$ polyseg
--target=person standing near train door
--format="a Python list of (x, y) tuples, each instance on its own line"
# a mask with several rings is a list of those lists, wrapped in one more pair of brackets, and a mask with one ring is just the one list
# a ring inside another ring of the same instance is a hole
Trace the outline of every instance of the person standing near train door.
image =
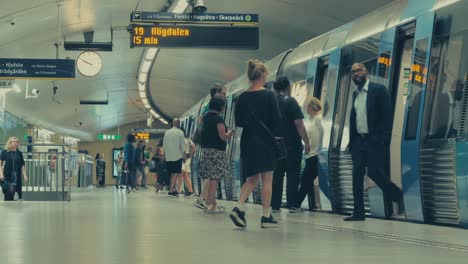
[(382, 189), (384, 196), (396, 202), (401, 203), (403, 196), (401, 189), (389, 180), (389, 172), (385, 166), (387, 161), (391, 136), (392, 124), (391, 101), (386, 89), (383, 85), (371, 82), (367, 77), (367, 70), (364, 64), (358, 63), (354, 63), (351, 69), (353, 81), (357, 85), (357, 89), (353, 93), (350, 120), (350, 141), (348, 147), (351, 152), (353, 163), (353, 183), (354, 211), (351, 216), (344, 218), (345, 221), (365, 221), (364, 198), (364, 176), (367, 168), (367, 175)]
[(284, 176), (286, 175), (287, 182), (286, 187), (287, 207), (291, 213), (299, 212), (301, 209), (296, 207), (300, 178), (302, 156), (308, 154), (310, 150), (309, 142), (303, 119), (304, 117), (301, 108), (295, 98), (290, 96), (291, 90), (291, 81), (286, 77), (279, 77), (274, 84), (274, 88), (276, 92), (278, 102), (282, 117), (281, 122), (280, 131), (286, 142), (288, 154), (286, 158), (279, 161), (278, 166), (274, 172), (273, 178), (272, 201), (271, 203), (273, 212), (277, 212), (280, 210), (283, 194), (283, 188)]

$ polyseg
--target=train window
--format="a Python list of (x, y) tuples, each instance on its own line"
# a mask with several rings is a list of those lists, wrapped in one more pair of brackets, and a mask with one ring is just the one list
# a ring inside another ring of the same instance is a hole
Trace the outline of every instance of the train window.
[(333, 127), (332, 144), (332, 148), (344, 150), (349, 143), (349, 121), (352, 104), (352, 94), (356, 87), (351, 79), (350, 70), (353, 63), (363, 63), (366, 67), (368, 71), (368, 78), (374, 82), (381, 82), (376, 77), (378, 55), (380, 34), (375, 35), (345, 48), (343, 54), (340, 77), (338, 92), (338, 97), (337, 101)]
[(421, 100), (422, 90), (423, 87), (426, 82), (427, 70), (425, 67), (425, 63), (427, 55), (427, 43), (429, 39), (426, 38), (416, 41), (416, 47), (414, 57), (414, 62), (412, 66), (411, 77), (411, 88), (407, 100), (408, 105), (407, 110), (405, 137), (406, 140), (412, 140), (416, 139), (419, 119), (419, 112)]
[(460, 34), (449, 38), (451, 40), (435, 41), (432, 51), (431, 65), (429, 73), (428, 88), (428, 96), (427, 101), (429, 106), (428, 109), (429, 113), (427, 130), (423, 131), (428, 139), (433, 139), (456, 138), (459, 127), (462, 104), (463, 86), (460, 75), (460, 68), (462, 68), (463, 48), (463, 43), (468, 36), (464, 34)]

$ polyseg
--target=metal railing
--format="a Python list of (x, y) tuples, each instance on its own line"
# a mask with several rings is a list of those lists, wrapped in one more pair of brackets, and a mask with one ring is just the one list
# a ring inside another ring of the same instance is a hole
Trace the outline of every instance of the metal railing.
[(78, 154), (77, 158), (78, 168), (78, 175), (76, 185), (76, 187), (84, 191), (89, 190), (90, 190), (93, 184), (93, 177), (92, 179), (93, 173), (93, 157), (88, 155), (82, 154)]
[[(26, 171), (28, 178), (28, 182), (24, 183), (22, 189), (24, 200), (48, 200), (69, 201), (71, 198), (71, 184), (73, 176), (76, 175), (77, 167), (77, 154), (71, 154), (65, 150), (66, 145), (48, 144), (23, 144), (20, 149), (23, 153), (23, 157), (25, 161)], [(55, 167), (51, 165), (55, 154), (56, 160)], [(4, 144), (0, 144), (2, 151), (4, 151)]]

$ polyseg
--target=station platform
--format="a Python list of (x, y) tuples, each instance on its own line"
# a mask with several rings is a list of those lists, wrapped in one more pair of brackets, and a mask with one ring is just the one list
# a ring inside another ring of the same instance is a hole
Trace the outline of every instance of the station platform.
[(278, 216), (281, 225), (276, 229), (261, 229), (259, 223), (261, 210), (259, 205), (247, 205), (247, 229), (236, 229), (227, 216), (234, 203), (219, 201), (228, 209), (224, 215), (208, 215), (191, 205), (196, 198), (170, 197), (163, 193), (156, 194), (153, 189), (127, 194), (123, 191), (108, 187), (87, 192), (72, 193), (72, 202), (0, 202), (1, 235), (0, 244), (0, 255), (1, 263), (15, 264), (20, 263), (48, 264), (61, 263), (153, 263), (227, 263), (269, 263), (412, 263), (468, 263), (468, 230), (455, 228), (376, 219), (368, 219), (364, 222), (342, 222), (342, 216), (323, 213), (308, 212), (291, 214), (284, 210)]

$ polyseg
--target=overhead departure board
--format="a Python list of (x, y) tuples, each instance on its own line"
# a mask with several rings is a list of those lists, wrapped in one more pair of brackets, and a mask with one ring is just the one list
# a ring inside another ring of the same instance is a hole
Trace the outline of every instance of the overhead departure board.
[(138, 140), (149, 140), (150, 138), (150, 133), (146, 132), (133, 132), (131, 133), (135, 135), (135, 139)]
[(259, 48), (259, 32), (258, 27), (206, 26), (186, 26), (148, 25), (143, 25), (133, 24), (130, 26), (131, 32), (130, 42), (131, 47), (142, 47), (189, 48), (201, 48), (250, 49), (254, 50)]

